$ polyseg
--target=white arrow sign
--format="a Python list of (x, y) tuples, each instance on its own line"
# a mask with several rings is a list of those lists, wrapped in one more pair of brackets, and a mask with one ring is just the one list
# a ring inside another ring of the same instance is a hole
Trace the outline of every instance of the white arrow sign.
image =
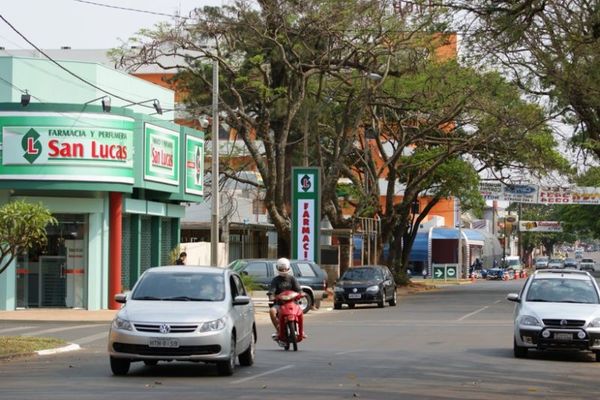
[(434, 273), (435, 277), (438, 278), (442, 277), (444, 274), (443, 270), (441, 269), (436, 269)]

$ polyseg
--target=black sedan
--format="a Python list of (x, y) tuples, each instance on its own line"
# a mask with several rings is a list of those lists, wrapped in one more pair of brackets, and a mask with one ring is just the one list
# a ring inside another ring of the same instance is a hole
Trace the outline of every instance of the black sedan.
[(395, 306), (397, 302), (396, 285), (393, 276), (387, 266), (371, 265), (348, 268), (336, 283), (334, 290), (334, 309), (341, 309), (343, 304), (347, 304), (351, 309), (357, 304), (363, 304), (376, 303), (381, 309), (387, 301), (390, 306)]

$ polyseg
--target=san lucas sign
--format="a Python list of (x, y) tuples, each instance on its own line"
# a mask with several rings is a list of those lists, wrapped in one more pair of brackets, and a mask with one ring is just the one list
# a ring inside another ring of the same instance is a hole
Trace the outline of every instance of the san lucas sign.
[(320, 213), (320, 168), (304, 168), (296, 167), (292, 169), (292, 258), (302, 260), (310, 260), (318, 263), (320, 258), (319, 237)]
[(0, 124), (2, 131), (2, 158), (0, 174), (4, 179), (82, 181), (91, 181), (123, 183), (133, 184), (133, 119), (125, 117), (99, 114), (55, 113), (50, 112), (12, 113), (0, 113)]
[(146, 180), (173, 185), (179, 185), (179, 132), (174, 131), (154, 125), (146, 123), (144, 129), (145, 148), (144, 169), (144, 179)]

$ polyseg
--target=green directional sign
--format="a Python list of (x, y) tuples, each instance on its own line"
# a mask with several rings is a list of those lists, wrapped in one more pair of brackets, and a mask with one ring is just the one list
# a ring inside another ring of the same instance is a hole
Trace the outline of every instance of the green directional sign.
[(447, 278), (452, 279), (456, 279), (457, 277), (457, 267), (455, 266), (447, 266), (446, 269), (446, 274)]
[(441, 265), (443, 266), (433, 266), (433, 279), (445, 279), (445, 266)]

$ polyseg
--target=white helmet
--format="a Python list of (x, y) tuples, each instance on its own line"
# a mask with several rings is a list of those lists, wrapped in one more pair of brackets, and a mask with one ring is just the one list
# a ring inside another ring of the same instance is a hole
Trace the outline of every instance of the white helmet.
[(277, 260), (276, 265), (277, 270), (279, 274), (279, 275), (284, 276), (288, 275), (290, 270), (290, 263), (289, 259), (285, 258), (281, 258)]

